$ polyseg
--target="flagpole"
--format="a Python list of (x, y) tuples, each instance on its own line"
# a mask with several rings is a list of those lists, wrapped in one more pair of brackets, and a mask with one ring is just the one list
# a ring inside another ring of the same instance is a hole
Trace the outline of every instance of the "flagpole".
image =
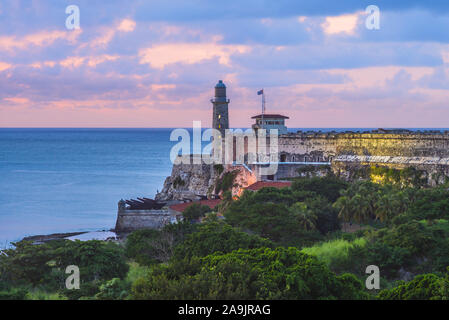
[(264, 127), (264, 121), (265, 105), (265, 98), (264, 89), (262, 89), (262, 130)]

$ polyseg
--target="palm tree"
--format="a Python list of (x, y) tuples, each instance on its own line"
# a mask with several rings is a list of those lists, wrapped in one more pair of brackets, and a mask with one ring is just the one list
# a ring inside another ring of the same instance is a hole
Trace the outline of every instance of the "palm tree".
[(345, 190), (343, 191), (342, 192), (342, 196), (339, 198), (337, 200), (333, 205), (339, 212), (338, 217), (344, 221), (345, 222), (349, 222), (352, 218), (352, 213), (353, 213), (351, 205), (352, 205), (351, 200), (351, 199), (347, 194), (349, 193)]
[(373, 210), (372, 209), (371, 201), (366, 197), (364, 197), (360, 194), (356, 194), (350, 201), (352, 209), (352, 216), (357, 223), (362, 223), (366, 221), (370, 218), (371, 215)]
[(317, 229), (316, 228), (316, 223), (317, 217), (312, 211), (308, 209), (306, 204), (302, 202), (298, 202), (294, 204), (293, 204), (291, 208), (290, 209), (292, 213), (296, 216), (300, 225), (304, 230), (308, 230), (308, 231)]
[(391, 194), (386, 194), (379, 198), (376, 207), (376, 215), (380, 220), (382, 222), (386, 222), (390, 221), (393, 217), (401, 212), (401, 207), (404, 205), (398, 195), (390, 193)]

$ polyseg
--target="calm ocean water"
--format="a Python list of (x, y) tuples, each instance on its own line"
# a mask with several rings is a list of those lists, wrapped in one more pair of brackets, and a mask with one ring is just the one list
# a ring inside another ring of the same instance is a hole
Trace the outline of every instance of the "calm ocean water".
[[(171, 164), (169, 160), (170, 149), (176, 143), (169, 140), (172, 129), (0, 129), (0, 249), (8, 241), (20, 240), (23, 236), (78, 231), (92, 231), (114, 228), (118, 201), (122, 198), (153, 197), (171, 171)], [(321, 129), (327, 131), (333, 129)]]
[(175, 143), (169, 141), (171, 129), (0, 129), (0, 247), (7, 241), (17, 240), (24, 236), (49, 233), (109, 229), (114, 227), (118, 201), (122, 198), (153, 197), (171, 171), (169, 156), (170, 148)]

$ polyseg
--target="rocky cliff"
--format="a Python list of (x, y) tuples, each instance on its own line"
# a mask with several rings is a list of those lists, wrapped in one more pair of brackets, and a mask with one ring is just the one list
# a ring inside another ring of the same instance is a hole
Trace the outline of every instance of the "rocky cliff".
[(216, 180), (222, 172), (218, 166), (203, 164), (194, 164), (193, 161), (194, 156), (191, 156), (189, 160), (183, 159), (179, 157), (173, 166), (171, 175), (165, 180), (162, 190), (156, 195), (155, 199), (161, 201), (171, 201), (198, 200), (213, 194)]

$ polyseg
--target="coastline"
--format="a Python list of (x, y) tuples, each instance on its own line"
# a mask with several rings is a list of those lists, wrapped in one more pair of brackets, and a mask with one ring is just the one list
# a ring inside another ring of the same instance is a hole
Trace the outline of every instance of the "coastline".
[(25, 237), (19, 241), (31, 241), (35, 244), (42, 244), (50, 241), (67, 239), (68, 240), (81, 240), (79, 241), (98, 240), (106, 241), (115, 240), (119, 240), (122, 238), (117, 234), (115, 233), (113, 229), (108, 230), (88, 231), (71, 232), (61, 233), (56, 233), (45, 235), (37, 235)]

